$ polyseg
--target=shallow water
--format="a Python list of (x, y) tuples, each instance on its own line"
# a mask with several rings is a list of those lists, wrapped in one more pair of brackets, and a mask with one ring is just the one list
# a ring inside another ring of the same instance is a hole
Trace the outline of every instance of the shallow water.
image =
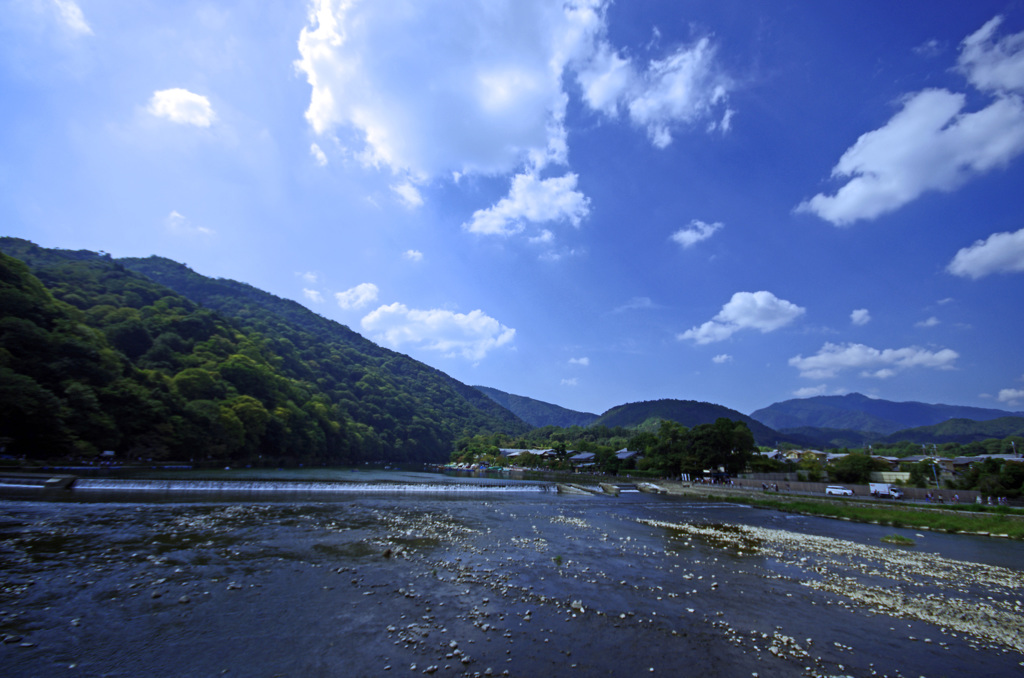
[[(294, 491), (223, 501), (222, 494), (189, 490), (89, 490), (63, 502), (0, 500), (0, 665), (5, 675), (121, 675), (368, 676), (399, 674), (469, 675), (542, 675), (564, 670), (578, 676), (700, 673), (709, 676), (867, 675), (918, 676), (1020, 674), (1024, 633), (1022, 544), (1004, 540), (915, 532), (672, 497), (630, 494), (614, 498), (516, 490), (476, 493), (379, 490), (297, 496)], [(885, 546), (879, 539), (895, 530), (917, 542), (911, 549)], [(437, 477), (414, 473), (405, 479), (421, 485), (449, 485)], [(393, 481), (396, 475), (384, 473), (357, 482)]]

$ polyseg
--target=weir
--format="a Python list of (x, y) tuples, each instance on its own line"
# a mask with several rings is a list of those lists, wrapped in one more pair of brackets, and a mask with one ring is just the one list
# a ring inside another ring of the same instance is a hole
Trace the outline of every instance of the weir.
[(388, 483), (270, 481), (123, 479), (91, 479), (79, 478), (72, 489), (75, 494), (97, 492), (124, 492), (190, 494), (212, 494), (299, 495), (366, 495), (370, 494), (439, 495), (458, 495), (520, 493), (543, 493), (555, 491), (554, 485), (537, 483), (497, 483), (493, 484), (475, 483)]

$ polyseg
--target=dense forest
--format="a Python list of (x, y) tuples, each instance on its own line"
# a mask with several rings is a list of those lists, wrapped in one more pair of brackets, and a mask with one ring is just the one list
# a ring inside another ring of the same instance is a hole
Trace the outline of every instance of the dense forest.
[[(385, 350), (344, 327), (294, 304), (242, 284), (205, 278), (176, 263), (156, 258), (129, 262), (160, 279), (160, 283), (101, 253), (43, 249), (21, 239), (0, 238), (0, 260), (0, 442), (6, 455), (31, 459), (94, 458), (103, 451), (115, 451), (115, 458), (284, 465), (354, 463), (366, 460), (437, 461), (447, 457), (457, 437), (482, 432), (523, 433), (531, 427), (475, 390), (401, 354)], [(165, 281), (189, 281), (189, 291), (172, 290)]]

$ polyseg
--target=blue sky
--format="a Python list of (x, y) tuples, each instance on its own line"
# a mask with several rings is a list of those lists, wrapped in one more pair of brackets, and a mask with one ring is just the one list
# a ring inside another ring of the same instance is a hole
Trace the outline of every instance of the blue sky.
[(692, 2), (516, 1), (116, 2), (104, 0), (5, 0), (0, 15), (0, 214), (4, 233), (51, 247), (102, 250), (117, 256), (166, 255), (206, 275), (236, 279), (293, 300), (459, 379), (597, 414), (625, 402), (671, 397), (715, 402), (746, 412), (792, 397), (857, 392), (889, 399), (1024, 409), (1024, 6), (1021, 2)]

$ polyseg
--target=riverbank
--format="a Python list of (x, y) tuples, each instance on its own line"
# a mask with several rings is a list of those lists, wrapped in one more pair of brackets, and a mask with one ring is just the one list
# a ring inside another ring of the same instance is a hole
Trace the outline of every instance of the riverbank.
[(684, 483), (663, 481), (656, 483), (671, 495), (742, 503), (758, 507), (808, 515), (880, 525), (972, 535), (1024, 540), (1024, 514), (1020, 510), (995, 507), (977, 507), (971, 505), (958, 509), (950, 505), (932, 506), (840, 498), (819, 498), (775, 492), (768, 493), (719, 485), (695, 485)]

